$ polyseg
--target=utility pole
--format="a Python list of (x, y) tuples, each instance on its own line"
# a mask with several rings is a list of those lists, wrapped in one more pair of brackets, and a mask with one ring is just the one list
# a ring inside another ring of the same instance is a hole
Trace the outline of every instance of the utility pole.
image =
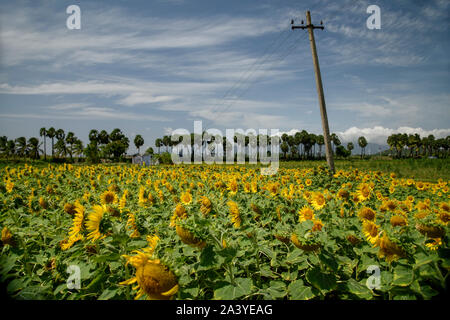
[(327, 162), (331, 172), (334, 173), (335, 171), (333, 155), (331, 147), (331, 142), (327, 115), (324, 95), (320, 70), (313, 29), (319, 29), (323, 30), (322, 21), (321, 22), (321, 26), (314, 26), (311, 22), (311, 18), (310, 11), (306, 11), (306, 20), (307, 24), (303, 26), (303, 19), (300, 26), (294, 26), (294, 20), (291, 21), (292, 26), (292, 30), (297, 29), (308, 29), (313, 61), (315, 71), (316, 85), (319, 99), (319, 103), (321, 115), (324, 138), (325, 145), (325, 149)]

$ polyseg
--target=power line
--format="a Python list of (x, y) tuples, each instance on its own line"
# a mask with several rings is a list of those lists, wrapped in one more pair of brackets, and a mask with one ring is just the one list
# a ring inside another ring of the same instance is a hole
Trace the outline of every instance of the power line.
[[(259, 80), (276, 64), (280, 63), (285, 60), (285, 58), (291, 54), (293, 49), (300, 43), (296, 42), (288, 48), (283, 47), (292, 36), (288, 36), (284, 38), (278, 46), (268, 55), (266, 57), (262, 56), (256, 68), (252, 68), (255, 66), (255, 63), (249, 71), (249, 73), (242, 82), (238, 84), (234, 90), (235, 96), (227, 106), (226, 103), (231, 99), (223, 99), (223, 102), (215, 105), (215, 107), (220, 105), (225, 105), (225, 107), (224, 109), (220, 110), (213, 110), (213, 112), (217, 112), (222, 113), (226, 112), (238, 99), (248, 92), (251, 86)], [(282, 49), (288, 49), (278, 58), (282, 59), (273, 59), (269, 66), (265, 69), (259, 77), (249, 82), (252, 76), (276, 54), (284, 50)], [(205, 127), (210, 124), (211, 120), (207, 120), (207, 124)], [(239, 93), (239, 90), (242, 88), (244, 89)]]

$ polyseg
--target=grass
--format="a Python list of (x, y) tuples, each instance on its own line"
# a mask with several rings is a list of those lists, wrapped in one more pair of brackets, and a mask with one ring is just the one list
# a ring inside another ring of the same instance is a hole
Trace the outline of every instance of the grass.
[[(444, 180), (450, 180), (450, 159), (376, 159), (362, 160), (353, 158), (348, 160), (335, 160), (335, 166), (336, 170), (343, 169), (357, 168), (361, 170), (366, 170), (388, 172), (393, 172), (400, 178), (413, 178), (419, 180), (431, 182), (436, 182), (440, 177)], [(319, 166), (320, 165), (327, 166), (326, 161), (294, 161), (292, 162), (282, 162), (280, 166), (288, 168), (303, 168)]]

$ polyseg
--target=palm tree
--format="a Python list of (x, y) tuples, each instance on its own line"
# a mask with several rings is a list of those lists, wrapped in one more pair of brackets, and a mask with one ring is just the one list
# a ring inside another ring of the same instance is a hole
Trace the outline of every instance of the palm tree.
[(287, 142), (289, 146), (292, 159), (294, 158), (294, 155), (296, 151), (296, 147), (295, 140), (294, 136), (290, 135), (291, 136), (288, 136)]
[(52, 157), (54, 157), (54, 138), (56, 134), (56, 132), (54, 128), (52, 127), (48, 129), (46, 133), (47, 133), (47, 136), (51, 139), (52, 143)]
[(16, 139), (16, 153), (20, 156), (26, 156), (28, 152), (28, 148), (27, 141), (25, 137), (20, 137)]
[(334, 133), (332, 133), (330, 137), (330, 139), (333, 145), (333, 153), (335, 153), (336, 146), (339, 146), (341, 143), (338, 136)]
[(98, 137), (99, 135), (97, 130), (93, 129), (92, 129), (89, 134), (89, 140), (92, 142), (98, 142)]
[(286, 159), (286, 155), (289, 150), (289, 146), (287, 142), (285, 141), (283, 141), (281, 145), (281, 150), (284, 154), (284, 159)]
[(348, 142), (347, 145), (347, 149), (350, 153), (350, 156), (353, 149), (354, 149), (354, 145), (353, 142)]
[(14, 140), (8, 140), (5, 149), (6, 149), (5, 151), (7, 155), (7, 160), (11, 154), (12, 157), (13, 156), (16, 154), (16, 144)]
[(321, 158), (322, 147), (325, 143), (324, 140), (324, 136), (322, 135), (318, 135), (317, 138), (317, 143), (319, 146), (319, 158)]
[(6, 148), (8, 140), (6, 136), (2, 136), (1, 138), (0, 136), (0, 151), (1, 153), (5, 153), (6, 152)]
[(299, 160), (300, 158), (300, 157), (302, 150), (301, 151), (302, 136), (300, 132), (296, 132), (294, 135), (294, 139), (295, 143), (297, 145)]
[(43, 135), (44, 139), (44, 160), (46, 160), (46, 139), (47, 131), (45, 127), (41, 127), (43, 128), (40, 128), (40, 134), (41, 138)]
[(365, 156), (365, 148), (367, 145), (368, 144), (366, 138), (364, 136), (360, 136), (358, 139), (358, 145), (360, 146), (361, 150), (361, 160), (363, 157), (363, 153)]
[(166, 151), (167, 153), (169, 149), (168, 148), (170, 145), (171, 140), (169, 136), (165, 135), (164, 137), (163, 135), (162, 144), (166, 147)]
[(83, 142), (80, 140), (76, 138), (73, 144), (73, 148), (72, 152), (78, 157), (80, 157), (83, 153), (84, 149)]
[(66, 142), (69, 146), (68, 151), (70, 156), (71, 162), (73, 159), (73, 145), (77, 139), (74, 134), (73, 132), (68, 132), (68, 133), (65, 139)]
[(28, 151), (32, 159), (39, 159), (39, 152), (42, 152), (42, 150), (38, 148), (43, 144), (38, 142), (40, 141), (37, 138), (33, 137), (28, 140)]
[(109, 143), (110, 139), (110, 137), (106, 130), (102, 130), (98, 135), (98, 142), (103, 145), (107, 145)]
[[(158, 154), (160, 154), (160, 148), (162, 145), (162, 140), (159, 138), (158, 137), (155, 141), (155, 145), (158, 149)], [(192, 144), (193, 143), (193, 139), (191, 139)]]
[(312, 146), (313, 158), (315, 157), (315, 146), (317, 142), (317, 135), (316, 135), (313, 133), (312, 132), (309, 136), (310, 142)]
[(67, 151), (67, 147), (64, 139), (59, 139), (55, 145), (55, 147), (56, 153), (58, 157), (62, 157), (60, 156), (66, 157)]
[(136, 147), (138, 150), (138, 154), (140, 154), (140, 148), (143, 144), (144, 146), (144, 140), (141, 135), (137, 134), (134, 140), (134, 143)]
[(430, 134), (427, 139), (428, 141), (428, 148), (429, 156), (432, 156), (433, 154), (433, 149), (435, 146), (435, 139), (434, 135)]

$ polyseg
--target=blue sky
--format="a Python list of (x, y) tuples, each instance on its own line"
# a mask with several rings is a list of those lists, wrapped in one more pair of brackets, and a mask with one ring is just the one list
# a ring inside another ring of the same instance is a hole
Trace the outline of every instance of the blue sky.
[[(154, 140), (176, 128), (184, 128), (193, 131), (193, 120), (202, 120), (205, 128), (275, 128), (286, 132), (305, 129), (315, 133), (322, 132), (310, 47), (305, 30), (290, 31), (290, 20), (294, 17), (299, 24), (307, 9), (311, 11), (314, 24), (324, 21), (325, 31), (315, 31), (330, 126), (345, 141), (354, 140), (363, 133), (372, 143), (383, 143), (387, 135), (398, 131), (449, 136), (450, 78), (448, 53), (450, 48), (448, 33), (450, 1), (437, 0), (423, 1), (358, 1), (352, 0), (316, 1), (182, 1), (5, 1), (0, 2), (0, 134), (10, 138), (38, 136), (39, 128), (51, 126), (73, 132), (86, 143), (89, 130), (121, 128), (132, 141), (137, 133), (145, 138), (144, 148), (154, 145)], [(69, 30), (66, 26), (66, 7), (75, 3), (81, 7), (81, 30)], [(370, 30), (366, 28), (367, 6), (377, 4), (381, 10), (381, 30)]]

